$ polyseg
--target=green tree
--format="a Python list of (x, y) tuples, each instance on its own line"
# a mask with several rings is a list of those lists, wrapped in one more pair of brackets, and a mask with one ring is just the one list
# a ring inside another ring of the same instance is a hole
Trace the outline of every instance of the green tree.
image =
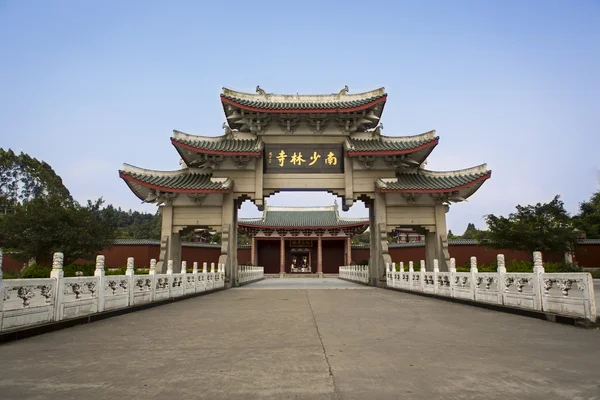
[(365, 231), (359, 235), (355, 235), (352, 239), (351, 241), (353, 245), (365, 244), (369, 244), (370, 242), (370, 233), (369, 231)]
[(463, 239), (475, 239), (477, 235), (478, 231), (473, 223), (469, 223), (463, 235), (462, 236)]
[(100, 208), (103, 202), (101, 198), (94, 202), (88, 201), (87, 206), (82, 206), (75, 202), (66, 204), (63, 200), (54, 196), (39, 196), (15, 206), (15, 212), (0, 218), (0, 244), (11, 248), (18, 249), (19, 253), (13, 255), (24, 262), (33, 258), (38, 262), (48, 262), (54, 252), (64, 252), (66, 265), (79, 258), (90, 260), (100, 251), (110, 246), (114, 239), (114, 229), (103, 217)]
[(459, 238), (456, 235), (455, 236), (451, 230), (449, 230), (448, 233), (448, 239), (454, 239)]
[(486, 233), (485, 241), (487, 245), (497, 248), (527, 251), (531, 253), (535, 251), (562, 252), (571, 250), (576, 239), (576, 231), (573, 226), (571, 219), (565, 208), (558, 194), (552, 201), (548, 203), (524, 206), (516, 205), (517, 212), (509, 214), (508, 218), (491, 214), (484, 216), (490, 229)]
[(3, 211), (8, 209), (13, 210), (15, 205), (27, 201), (31, 200), (41, 195), (52, 196), (65, 202), (73, 202), (69, 192), (62, 182), (62, 180), (46, 162), (38, 160), (24, 153), (16, 154), (11, 150), (6, 151), (0, 147), (0, 207)]
[(580, 230), (585, 233), (587, 238), (600, 238), (600, 192), (596, 192), (591, 196), (590, 200), (580, 203), (580, 213), (573, 218), (574, 225)]

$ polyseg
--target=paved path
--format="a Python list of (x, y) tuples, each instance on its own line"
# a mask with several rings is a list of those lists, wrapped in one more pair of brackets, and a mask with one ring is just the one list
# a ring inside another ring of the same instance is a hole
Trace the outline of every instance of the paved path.
[(335, 278), (324, 278), (320, 279), (316, 278), (288, 278), (284, 279), (276, 278), (267, 279), (239, 288), (239, 290), (246, 289), (250, 289), (254, 290), (259, 289), (360, 289), (375, 290), (375, 288)]
[(0, 346), (0, 400), (51, 399), (307, 399), (600, 399), (600, 331), (583, 329), (414, 295), (380, 289), (358, 290), (257, 290), (250, 286), (216, 293), (6, 344)]

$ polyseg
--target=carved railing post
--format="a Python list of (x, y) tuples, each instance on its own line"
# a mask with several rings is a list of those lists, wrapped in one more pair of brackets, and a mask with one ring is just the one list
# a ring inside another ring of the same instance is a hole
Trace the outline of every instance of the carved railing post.
[(167, 270), (166, 274), (169, 275), (168, 280), (168, 286), (167, 284), (168, 290), (168, 297), (171, 298), (173, 297), (171, 291), (172, 293), (173, 276), (172, 278), (173, 272), (173, 260), (168, 260), (167, 265)]
[(404, 286), (403, 275), (402, 277), (404, 270), (404, 264), (401, 260), (401, 262), (399, 262), (399, 266), (398, 279), (396, 283), (399, 288), (403, 287)]
[(418, 289), (422, 292), (424, 291), (424, 282), (426, 269), (426, 265), (425, 260), (420, 260), (420, 268), (419, 275), (420, 273), (419, 285)]
[(451, 297), (455, 297), (455, 293), (454, 290), (456, 283), (455, 285), (456, 267), (456, 263), (455, 258), (450, 258), (449, 275), (450, 283)]
[(438, 295), (439, 287), (438, 281), (439, 271), (439, 260), (434, 258), (433, 263), (433, 273), (434, 293)]
[(128, 279), (128, 283), (129, 305), (133, 305), (134, 299), (134, 283), (135, 285), (134, 278), (134, 258), (132, 257), (128, 257), (127, 262), (127, 264), (125, 274), (126, 275)]
[(543, 264), (542, 253), (538, 251), (533, 253), (533, 259), (534, 265), (533, 265), (534, 297), (534, 310), (542, 310), (542, 302), (543, 280), (543, 275), (545, 271)]
[(182, 289), (182, 295), (184, 295), (186, 294), (187, 282), (187, 277), (186, 279), (187, 271), (187, 262), (185, 261), (181, 261), (181, 284), (183, 288)]
[(417, 290), (415, 289), (414, 278), (414, 274), (415, 274), (413, 261), (409, 261), (409, 279), (408, 288), (411, 290)]
[(56, 280), (56, 288), (54, 308), (54, 320), (58, 321), (62, 319), (62, 307), (61, 305), (63, 297), (64, 283), (63, 279), (64, 277), (63, 263), (64, 257), (63, 253), (57, 253), (59, 252), (53, 254), (53, 263), (51, 272), (49, 277)]
[(504, 293), (508, 290), (506, 286), (506, 274), (507, 272), (505, 264), (505, 259), (503, 254), (497, 254), (497, 266), (498, 280), (497, 284), (498, 292), (498, 304), (504, 304)]
[(194, 288), (194, 292), (198, 292), (198, 262), (194, 262), (193, 265), (193, 270), (192, 272), (193, 276)]
[(98, 279), (97, 285), (98, 291), (97, 290), (98, 302), (98, 311), (100, 312), (104, 311), (105, 305), (105, 293), (104, 289), (105, 279), (105, 257), (102, 255), (98, 255), (96, 258), (96, 267), (94, 272), (94, 276)]
[(470, 258), (470, 263), (471, 283), (470, 282), (471, 290), (471, 300), (475, 300), (475, 295), (477, 284), (476, 286), (477, 274), (478, 274), (477, 261), (476, 256), (475, 258), (474, 256)]

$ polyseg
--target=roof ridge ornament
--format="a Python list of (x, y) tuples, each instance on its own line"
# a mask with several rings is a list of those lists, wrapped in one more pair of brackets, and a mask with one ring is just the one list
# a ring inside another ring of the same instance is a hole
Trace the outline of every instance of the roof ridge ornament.
[(266, 93), (263, 89), (262, 90), (258, 84), (255, 91), (256, 91), (259, 95), (264, 96), (268, 101), (270, 97), (270, 94)]
[(338, 98), (344, 95), (348, 94), (349, 90), (348, 85), (345, 85), (344, 88), (341, 89), (338, 93)]
[(380, 139), (382, 135), (381, 136), (381, 132), (383, 128), (383, 124), (381, 123), (379, 123), (374, 129), (367, 131), (372, 139)]
[(240, 131), (238, 130), (232, 130), (227, 123), (228, 122), (224, 122), (222, 126), (222, 128), (225, 132), (225, 139), (236, 139), (236, 137), (235, 133)]

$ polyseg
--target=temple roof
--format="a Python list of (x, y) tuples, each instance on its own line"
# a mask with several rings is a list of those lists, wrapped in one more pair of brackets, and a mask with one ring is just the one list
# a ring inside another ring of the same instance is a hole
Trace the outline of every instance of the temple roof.
[(123, 179), (138, 198), (146, 202), (153, 202), (159, 200), (160, 192), (197, 194), (204, 193), (224, 193), (231, 192), (233, 187), (233, 182), (228, 178), (213, 178), (212, 175), (204, 171), (191, 168), (186, 168), (175, 171), (159, 171), (143, 169), (126, 164), (124, 164), (123, 170), (119, 170), (119, 176)]
[(332, 206), (314, 207), (280, 207), (266, 206), (262, 218), (252, 219), (238, 219), (238, 226), (257, 227), (280, 228), (300, 228), (304, 229), (317, 228), (337, 227), (341, 228), (355, 226), (366, 226), (370, 223), (368, 218), (357, 218), (349, 219), (340, 217), (338, 211), (337, 204)]
[(272, 113), (284, 112), (287, 113), (327, 113), (348, 112), (365, 110), (379, 103), (384, 103), (387, 96), (383, 87), (372, 91), (360, 93), (349, 94), (346, 87), (336, 94), (312, 95), (294, 95), (272, 94), (266, 93), (257, 86), (257, 94), (240, 92), (225, 88), (224, 87), (221, 96), (221, 100), (224, 105), (229, 104), (245, 110)]
[(475, 192), (485, 181), (491, 177), (491, 171), (487, 169), (486, 163), (479, 166), (463, 170), (442, 172), (436, 171), (430, 171), (421, 169), (416, 172), (397, 174), (397, 178), (381, 178), (376, 181), (376, 187), (378, 191), (383, 192), (425, 193), (452, 193), (457, 195), (456, 201), (463, 200)]
[(435, 135), (436, 131), (434, 130), (423, 134), (411, 136), (395, 137), (384, 136), (371, 132), (359, 133), (347, 138), (344, 144), (344, 148), (349, 156), (371, 155), (378, 155), (380, 156), (406, 154), (415, 152), (426, 149), (424, 160), (438, 143), (439, 137)]
[(262, 151), (264, 144), (257, 136), (249, 133), (235, 132), (230, 131), (224, 135), (216, 137), (198, 136), (188, 134), (174, 130), (171, 142), (175, 147), (186, 164), (191, 167), (199, 163), (199, 155), (206, 154), (220, 156), (234, 156), (261, 157)]
[(224, 135), (216, 137), (197, 136), (188, 134), (174, 130), (171, 140), (173, 145), (204, 153), (216, 154), (260, 156), (263, 146), (262, 141), (254, 135), (242, 136), (239, 137), (231, 135)]

